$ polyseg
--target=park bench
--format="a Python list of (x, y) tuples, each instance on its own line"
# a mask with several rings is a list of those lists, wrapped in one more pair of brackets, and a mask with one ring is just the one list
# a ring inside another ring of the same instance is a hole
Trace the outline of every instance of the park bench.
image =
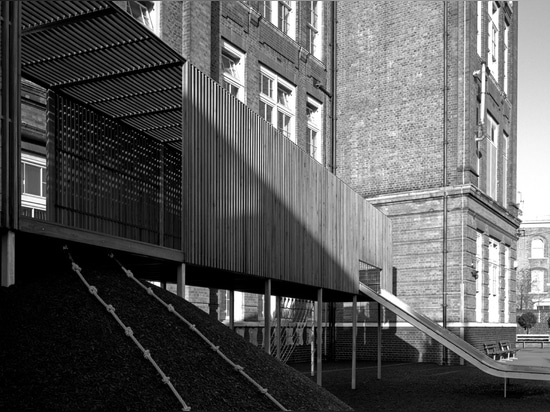
[(508, 359), (509, 355), (509, 352), (507, 351), (502, 350), (499, 346), (496, 341), (492, 341), (494, 342), (489, 342), (483, 343), (484, 350), (487, 355), (495, 360), (505, 360), (504, 358)]
[(517, 359), (516, 354), (516, 352), (520, 350), (516, 348), (512, 348), (512, 347), (509, 341), (505, 340), (501, 341), (499, 341), (500, 350), (507, 353), (508, 356), (507, 360), (512, 360)]
[(550, 335), (548, 334), (517, 334), (516, 337), (516, 344), (521, 343), (523, 348), (525, 347), (525, 343), (539, 343), (541, 344), (541, 348), (545, 348), (544, 347), (545, 342), (550, 344)]

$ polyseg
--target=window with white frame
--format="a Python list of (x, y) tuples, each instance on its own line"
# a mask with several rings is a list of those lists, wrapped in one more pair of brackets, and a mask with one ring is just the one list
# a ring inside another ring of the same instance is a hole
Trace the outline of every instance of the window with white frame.
[(280, 29), (285, 34), (294, 39), (296, 36), (296, 1), (262, 1), (259, 5), (259, 11), (267, 22), (268, 21)]
[(477, 231), (476, 238), (476, 277), (476, 322), (483, 322), (483, 298), (484, 294), (483, 285), (483, 234)]
[(46, 160), (44, 156), (39, 156), (31, 153), (21, 152), (21, 205), (24, 210), (24, 213), (28, 213), (32, 217), (36, 217), (37, 211), (46, 211)]
[(532, 240), (531, 245), (531, 258), (544, 258), (544, 242), (542, 239), (536, 238)]
[(322, 35), (321, 31), (322, 27), (321, 20), (322, 14), (322, 1), (309, 1), (308, 4), (307, 29), (306, 48), (311, 54), (320, 59), (322, 58), (322, 45), (321, 47)]
[(323, 145), (322, 130), (322, 104), (316, 100), (308, 96), (306, 109), (307, 119), (307, 148), (309, 155), (319, 162), (322, 163), (322, 149)]
[(272, 21), (272, 1), (260, 1), (259, 7), (259, 11), (262, 15), (264, 19), (270, 22)]
[(508, 180), (508, 155), (509, 139), (508, 135), (504, 132), (502, 142), (503, 157), (502, 174), (502, 183), (503, 201), (503, 205), (506, 209), (507, 205), (508, 200), (507, 197), (508, 186), (507, 188)]
[(245, 54), (235, 47), (226, 41), (222, 39), (222, 54), (221, 58), (222, 74), (221, 78), (222, 86), (228, 90), (233, 95), (243, 102), (245, 102)]
[(499, 312), (500, 272), (500, 266), (499, 262), (500, 250), (500, 245), (495, 239), (489, 239), (489, 249), (488, 253), (489, 267), (489, 271), (488, 275), (489, 285), (488, 305), (489, 313), (489, 322), (498, 322), (500, 313)]
[(504, 262), (504, 277), (505, 281), (504, 292), (504, 322), (507, 323), (510, 321), (510, 312), (509, 308), (510, 304), (510, 296), (511, 290), (510, 292), (511, 269), (511, 262), (510, 247), (506, 246), (505, 245)]
[(532, 269), (531, 272), (531, 293), (544, 293), (544, 274), (545, 274), (543, 269)]
[(158, 37), (160, 34), (160, 9), (161, 1), (127, 1), (127, 9), (132, 16), (146, 27), (156, 34)]
[(509, 22), (505, 19), (504, 38), (504, 43), (503, 74), (503, 84), (504, 91), (507, 95), (509, 91), (509, 72), (508, 68), (509, 62)]
[(259, 114), (266, 120), (276, 126), (279, 131), (286, 137), (294, 142), (296, 141), (294, 132), (295, 110), (295, 86), (278, 76), (273, 72), (264, 67), (260, 67), (260, 89)]
[(499, 60), (498, 62), (499, 52), (499, 4), (495, 1), (489, 1), (488, 4), (488, 57), (487, 56), (488, 63), (488, 67), (496, 80), (498, 81), (498, 77), (499, 73), (498, 68)]
[(495, 119), (487, 112), (487, 120), (486, 124), (487, 128), (487, 165), (486, 163), (487, 171), (486, 194), (494, 199), (497, 199), (497, 181), (498, 159), (497, 155), (498, 151), (498, 140), (499, 126)]
[(481, 57), (482, 53), (482, 7), (483, 2), (479, 1), (477, 1), (477, 28), (476, 26), (477, 32), (477, 52), (480, 57)]

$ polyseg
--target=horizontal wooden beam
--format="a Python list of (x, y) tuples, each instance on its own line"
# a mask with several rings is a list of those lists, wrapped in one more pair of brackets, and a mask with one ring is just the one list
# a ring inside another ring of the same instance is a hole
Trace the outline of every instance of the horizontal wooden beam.
[(65, 226), (40, 220), (24, 217), (20, 217), (20, 231), (25, 233), (36, 234), (52, 238), (59, 239), (101, 247), (118, 251), (121, 251), (164, 260), (179, 263), (183, 262), (183, 251), (172, 249), (118, 237), (107, 235), (85, 230), (72, 228)]

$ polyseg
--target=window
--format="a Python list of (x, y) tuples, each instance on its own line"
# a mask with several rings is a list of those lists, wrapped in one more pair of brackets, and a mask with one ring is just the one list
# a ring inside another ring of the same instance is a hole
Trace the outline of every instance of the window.
[(228, 90), (231, 94), (243, 102), (245, 102), (245, 84), (244, 80), (245, 76), (244, 67), (245, 69), (245, 54), (243, 53), (226, 41), (222, 40), (222, 54), (221, 58), (222, 68), (222, 86)]
[(503, 201), (503, 205), (506, 209), (508, 201), (507, 196), (508, 186), (507, 188), (508, 180), (508, 154), (509, 138), (507, 134), (503, 133), (502, 145), (503, 153), (502, 183)]
[(160, 10), (160, 1), (127, 1), (127, 9), (132, 16), (146, 27), (155, 33), (157, 36), (160, 35), (159, 25), (160, 17), (159, 8)]
[(533, 239), (531, 243), (531, 258), (544, 258), (544, 241), (541, 239)]
[(476, 243), (476, 276), (477, 274), (476, 283), (476, 321), (479, 322), (483, 321), (483, 260), (483, 235), (484, 234), (477, 232)]
[(323, 146), (322, 131), (322, 104), (314, 99), (308, 96), (307, 101), (306, 114), (307, 112), (307, 149), (311, 157), (312, 157), (322, 164)]
[(309, 1), (308, 4), (308, 11), (307, 30), (306, 47), (309, 52), (316, 57), (320, 59), (322, 58), (321, 37), (321, 31), (320, 16), (322, 16), (322, 1)]
[(497, 200), (497, 171), (498, 161), (497, 157), (498, 141), (498, 124), (492, 116), (488, 112), (487, 116), (487, 120), (486, 124), (487, 128), (487, 184), (486, 191), (487, 195)]
[(495, 1), (488, 1), (488, 13), (489, 17), (488, 26), (488, 66), (495, 79), (498, 81), (498, 74), (499, 76), (498, 68), (499, 46), (499, 4)]
[(265, 20), (271, 23), (280, 29), (285, 34), (294, 39), (295, 39), (295, 26), (296, 22), (295, 5), (296, 1), (262, 1), (259, 5), (259, 10)]
[(505, 293), (504, 300), (504, 322), (507, 323), (510, 321), (510, 312), (509, 308), (510, 304), (510, 281), (511, 275), (510, 248), (506, 245), (504, 256), (504, 274), (505, 284), (504, 295)]
[(489, 242), (489, 255), (488, 253), (489, 261), (489, 294), (488, 298), (489, 312), (489, 322), (499, 322), (499, 293), (500, 285), (499, 280), (500, 268), (499, 259), (500, 249), (499, 244), (496, 240), (490, 239)]
[(260, 72), (260, 91), (259, 114), (267, 121), (275, 125), (284, 136), (295, 142), (294, 128), (295, 108), (295, 87), (266, 68), (261, 67)]
[(41, 156), (23, 152), (21, 154), (21, 204), (23, 213), (31, 217), (38, 217), (39, 211), (46, 211), (46, 158)]
[(531, 293), (544, 293), (544, 270), (542, 269), (532, 269), (531, 272)]
[(477, 28), (476, 26), (477, 32), (477, 52), (480, 57), (482, 56), (482, 29), (481, 31), (482, 23), (482, 6), (483, 2), (479, 1), (477, 1)]
[(509, 72), (508, 68), (509, 62), (509, 23), (506, 19), (505, 23), (504, 36), (504, 43), (503, 76), (503, 84), (504, 92), (508, 95), (509, 89)]

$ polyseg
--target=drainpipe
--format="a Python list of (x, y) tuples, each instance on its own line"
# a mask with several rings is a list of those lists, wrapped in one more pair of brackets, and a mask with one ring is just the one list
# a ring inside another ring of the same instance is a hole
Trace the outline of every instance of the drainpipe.
[(331, 73), (332, 99), (331, 116), (332, 114), (331, 125), (331, 137), (332, 141), (331, 154), (331, 172), (336, 175), (336, 149), (337, 117), (337, 85), (336, 76), (337, 68), (336, 70), (337, 47), (337, 3), (335, 0), (332, 4), (332, 42), (331, 65), (332, 68)]
[[(442, 283), (442, 318), (443, 328), (447, 329), (447, 248), (448, 244), (447, 233), (447, 145), (447, 119), (448, 113), (447, 92), (448, 94), (447, 85), (448, 70), (447, 67), (447, 51), (448, 43), (447, 28), (448, 24), (447, 19), (447, 1), (443, 1), (443, 12), (444, 16), (443, 23), (443, 55), (444, 59), (443, 76), (443, 242)], [(447, 350), (443, 347), (442, 363), (447, 365)]]

